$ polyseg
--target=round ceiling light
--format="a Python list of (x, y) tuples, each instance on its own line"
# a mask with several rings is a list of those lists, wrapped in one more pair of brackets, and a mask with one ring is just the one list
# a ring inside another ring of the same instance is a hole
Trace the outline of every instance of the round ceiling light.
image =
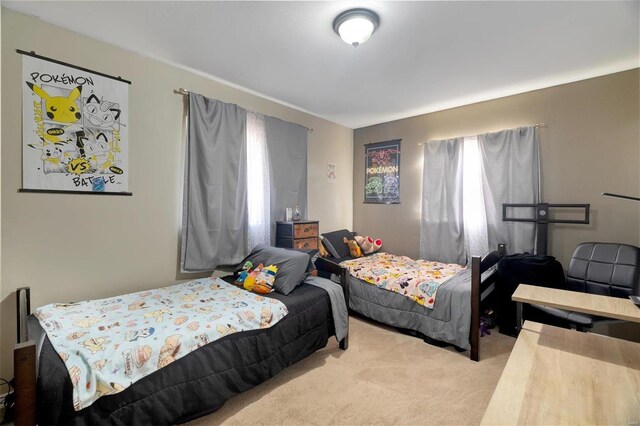
[(336, 33), (339, 34), (343, 41), (356, 47), (360, 44), (368, 40), (373, 33), (377, 28), (379, 24), (379, 16), (374, 12), (368, 9), (360, 8), (356, 8), (345, 11), (339, 14), (333, 21), (333, 28)]

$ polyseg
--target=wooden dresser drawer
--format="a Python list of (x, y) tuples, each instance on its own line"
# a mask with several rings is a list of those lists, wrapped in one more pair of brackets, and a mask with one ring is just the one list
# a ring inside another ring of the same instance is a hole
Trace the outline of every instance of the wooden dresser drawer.
[(306, 250), (314, 250), (318, 248), (319, 225), (319, 221), (309, 220), (304, 220), (300, 221), (276, 221), (276, 247), (299, 249)]
[(303, 238), (318, 237), (318, 223), (314, 223), (306, 224), (294, 224), (294, 238), (296, 239)]
[(295, 249), (317, 249), (318, 247), (318, 237), (313, 237), (315, 238), (296, 239), (293, 244)]

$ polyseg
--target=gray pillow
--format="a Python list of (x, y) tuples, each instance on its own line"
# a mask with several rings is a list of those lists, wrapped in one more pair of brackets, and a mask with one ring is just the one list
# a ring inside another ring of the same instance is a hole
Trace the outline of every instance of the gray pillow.
[(322, 242), (326, 249), (333, 257), (338, 259), (346, 257), (350, 255), (349, 248), (342, 238), (346, 238), (351, 241), (354, 238), (353, 233), (345, 229), (340, 230), (322, 234)]
[(240, 270), (246, 261), (251, 261), (256, 268), (261, 262), (264, 266), (275, 265), (278, 267), (273, 288), (280, 293), (287, 295), (307, 277), (307, 269), (310, 259), (308, 254), (294, 250), (290, 250), (268, 246), (263, 244), (258, 244), (242, 262), (239, 266)]

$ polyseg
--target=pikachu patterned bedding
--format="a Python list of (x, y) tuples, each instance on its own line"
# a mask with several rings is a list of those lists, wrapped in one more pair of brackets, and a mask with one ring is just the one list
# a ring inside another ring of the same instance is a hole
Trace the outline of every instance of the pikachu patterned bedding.
[(377, 253), (370, 256), (362, 257), (341, 262), (340, 266), (348, 268), (350, 274), (355, 277), (368, 283), (390, 291), (404, 295), (419, 304), (432, 309), (435, 303), (438, 288), (445, 282), (467, 268), (457, 264), (449, 264), (431, 261), (415, 260), (405, 256), (399, 256), (386, 253)]
[(73, 384), (73, 403), (76, 411), (86, 408), (101, 396), (121, 392), (133, 383), (204, 345), (236, 332), (271, 327), (287, 315), (288, 310), (282, 302), (249, 292), (212, 277), (152, 290), (99, 300), (62, 304), (50, 304), (37, 309), (35, 314), (52, 344), (64, 362)]

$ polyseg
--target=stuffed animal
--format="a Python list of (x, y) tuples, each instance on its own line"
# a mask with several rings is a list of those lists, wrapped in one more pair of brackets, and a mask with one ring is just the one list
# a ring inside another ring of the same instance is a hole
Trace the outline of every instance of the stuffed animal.
[(241, 286), (242, 286), (252, 268), (253, 268), (253, 265), (251, 261), (247, 261), (243, 266), (242, 270), (239, 275), (235, 282), (236, 285)]
[(368, 254), (372, 253), (373, 249), (373, 245), (372, 242), (370, 242), (368, 238), (358, 235), (357, 234), (354, 238), (362, 250), (363, 254)]
[(360, 247), (355, 240), (349, 240), (345, 237), (343, 237), (343, 241), (348, 245), (351, 257), (358, 258), (358, 257), (362, 257), (362, 252), (360, 248)]
[(369, 236), (365, 237), (360, 236), (356, 235), (355, 240), (361, 248), (364, 254), (371, 254), (377, 252), (382, 246), (382, 240), (378, 239), (374, 239)]
[(322, 236), (320, 236), (319, 239), (318, 246), (319, 252), (319, 256), (324, 258), (329, 257), (329, 254), (326, 249), (323, 243), (322, 242)]
[[(373, 241), (373, 252), (376, 252), (381, 249), (382, 245), (383, 244), (381, 239), (376, 239), (371, 241)], [(368, 238), (370, 238), (369, 236)]]
[(264, 266), (261, 262), (256, 268), (249, 272), (245, 279), (244, 280), (242, 286), (247, 290), (252, 291), (253, 288), (257, 277)]
[(270, 265), (264, 268), (263, 264), (259, 264), (255, 269), (251, 269), (253, 266), (252, 262), (248, 261), (244, 264), (243, 269), (235, 283), (237, 285), (241, 286), (246, 290), (261, 294), (265, 294), (273, 291), (273, 286), (278, 269), (276, 265)]
[(263, 294), (269, 293), (273, 291), (273, 287), (278, 269), (277, 265), (270, 265), (261, 269), (256, 278), (252, 288), (248, 290), (255, 292), (256, 293)]

